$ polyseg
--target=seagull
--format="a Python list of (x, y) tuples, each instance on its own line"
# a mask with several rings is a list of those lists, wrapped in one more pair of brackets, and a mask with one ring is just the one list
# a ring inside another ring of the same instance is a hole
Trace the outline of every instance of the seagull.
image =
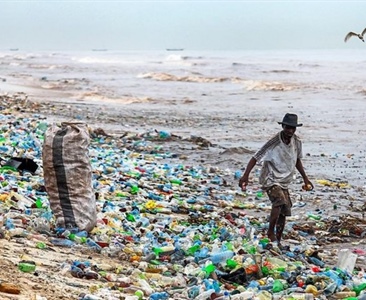
[(361, 32), (363, 33), (359, 34), (353, 32), (349, 32), (346, 36), (344, 40), (346, 42), (347, 42), (349, 38), (353, 36), (357, 36), (360, 40), (362, 40), (363, 43), (364, 41), (363, 35), (364, 36), (366, 32), (366, 28)]

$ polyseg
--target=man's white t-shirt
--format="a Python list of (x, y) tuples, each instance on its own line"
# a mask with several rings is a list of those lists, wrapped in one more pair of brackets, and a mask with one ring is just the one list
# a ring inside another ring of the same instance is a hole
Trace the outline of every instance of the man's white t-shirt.
[(283, 142), (281, 138), (281, 132), (280, 132), (274, 136), (260, 149), (253, 156), (258, 162), (262, 162), (262, 167), (259, 182), (262, 186), (263, 191), (274, 185), (278, 185), (285, 189), (288, 189), (288, 187), (293, 180), (296, 170), (296, 165), (297, 159), (302, 158), (302, 141), (294, 134), (288, 145)]

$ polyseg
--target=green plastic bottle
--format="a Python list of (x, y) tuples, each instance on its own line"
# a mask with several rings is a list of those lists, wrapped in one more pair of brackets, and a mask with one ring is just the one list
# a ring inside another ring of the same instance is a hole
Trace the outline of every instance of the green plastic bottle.
[(360, 284), (354, 287), (353, 290), (355, 293), (356, 291), (356, 295), (359, 296), (360, 292), (366, 289), (366, 283), (361, 283), (363, 284)]
[(126, 214), (126, 219), (131, 222), (135, 222), (136, 221), (134, 215), (129, 213)]
[(26, 261), (20, 261), (18, 265), (18, 269), (23, 272), (30, 273), (30, 272), (34, 272), (36, 268), (36, 266), (34, 262)]
[(231, 268), (231, 270), (236, 268), (238, 264), (235, 260), (229, 259), (226, 261), (226, 265), (230, 270)]
[(139, 187), (136, 185), (132, 185), (130, 189), (130, 193), (133, 194), (137, 194), (139, 190)]
[(38, 197), (35, 203), (37, 208), (42, 208), (43, 206), (42, 200), (39, 198)]
[(312, 214), (308, 214), (308, 218), (311, 219), (316, 220), (320, 220), (321, 218), (321, 216), (319, 215)]
[(189, 255), (193, 256), (197, 250), (198, 251), (200, 248), (201, 247), (197, 244), (187, 249), (186, 254)]
[(206, 274), (206, 278), (209, 277), (210, 274), (215, 271), (216, 267), (214, 266), (216, 265), (210, 264), (206, 266), (202, 269), (204, 270)]
[(260, 199), (261, 198), (263, 197), (263, 192), (262, 191), (258, 191), (256, 194), (256, 197)]
[(284, 286), (281, 280), (277, 279), (275, 281), (274, 279), (272, 291), (275, 293), (279, 292), (284, 290)]
[(170, 183), (178, 185), (181, 185), (182, 183), (183, 182), (179, 179), (175, 178), (171, 179), (170, 178)]

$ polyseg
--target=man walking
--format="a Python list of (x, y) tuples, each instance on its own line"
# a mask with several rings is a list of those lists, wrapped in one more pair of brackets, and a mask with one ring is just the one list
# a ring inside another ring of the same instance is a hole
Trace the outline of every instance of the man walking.
[(297, 168), (302, 177), (304, 182), (304, 187), (307, 191), (313, 189), (313, 185), (309, 180), (304, 170), (301, 159), (302, 157), (302, 142), (295, 133), (297, 128), (303, 125), (298, 123), (298, 118), (296, 114), (286, 113), (282, 121), (277, 123), (282, 124), (282, 130), (265, 143), (254, 155), (250, 160), (242, 176), (239, 181), (239, 186), (245, 191), (249, 180), (249, 175), (256, 163), (262, 161), (263, 163), (259, 179), (263, 191), (267, 192), (272, 205), (269, 221), (269, 226), (267, 234), (269, 239), (273, 242), (276, 241), (280, 243), (286, 220), (286, 216), (291, 216), (291, 210), (292, 204), (289, 193), (288, 187), (293, 180)]

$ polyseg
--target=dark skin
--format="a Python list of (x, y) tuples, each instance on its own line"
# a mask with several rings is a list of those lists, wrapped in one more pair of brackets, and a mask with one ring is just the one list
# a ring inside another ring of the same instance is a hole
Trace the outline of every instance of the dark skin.
[[(268, 238), (272, 241), (276, 241), (280, 243), (285, 225), (286, 221), (286, 216), (281, 213), (282, 206), (272, 207), (269, 220), (269, 227), (267, 233)], [(253, 157), (252, 157), (248, 163), (244, 173), (239, 181), (239, 186), (244, 192), (249, 182), (249, 177), (250, 173), (258, 161)], [(281, 137), (282, 141), (286, 144), (290, 143), (293, 136), (296, 131), (296, 127), (286, 125), (282, 125)], [(302, 176), (305, 185), (309, 186), (313, 189), (314, 187), (308, 178), (304, 170), (301, 160), (298, 158), (296, 162), (296, 168)]]

